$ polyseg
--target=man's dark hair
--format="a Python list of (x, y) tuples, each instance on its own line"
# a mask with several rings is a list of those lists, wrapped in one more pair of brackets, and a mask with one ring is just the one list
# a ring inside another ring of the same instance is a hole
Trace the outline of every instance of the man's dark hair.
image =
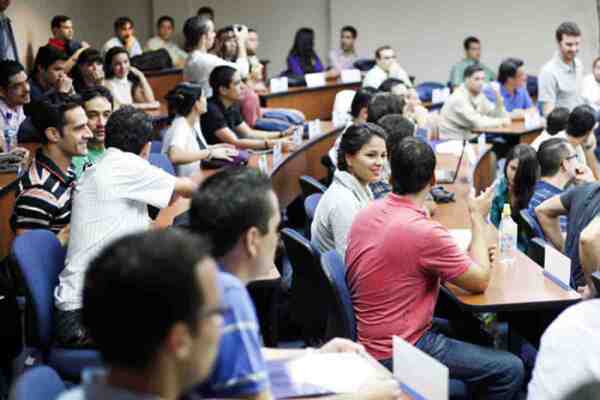
[(479, 64), (473, 64), (469, 66), (464, 70), (463, 78), (465, 79), (465, 80), (469, 78), (473, 75), (478, 72), (484, 71), (483, 67)]
[(502, 84), (506, 83), (509, 78), (515, 78), (517, 73), (518, 68), (522, 67), (524, 64), (523, 60), (515, 58), (508, 58), (501, 63), (499, 67), (498, 78), (498, 82)]
[(347, 26), (343, 26), (341, 30), (341, 33), (345, 32), (349, 32), (353, 37), (355, 39), (356, 39), (358, 34), (356, 29), (355, 27), (350, 25), (345, 25)]
[(550, 135), (554, 135), (566, 129), (569, 118), (570, 113), (568, 108), (562, 107), (556, 107), (550, 112), (546, 118), (546, 130)]
[(412, 122), (400, 114), (390, 114), (379, 119), (377, 123), (386, 133), (386, 147), (388, 155), (391, 155), (395, 148), (404, 138), (414, 136), (416, 127)]
[(144, 147), (151, 139), (153, 132), (153, 127), (151, 119), (145, 112), (130, 105), (126, 105), (115, 111), (107, 121), (105, 143), (106, 147), (114, 147), (124, 152), (128, 152), (139, 155)]
[(541, 144), (537, 152), (537, 157), (540, 167), (541, 177), (551, 177), (556, 175), (559, 171), (562, 161), (571, 155), (569, 153), (568, 141), (563, 138), (550, 138)]
[(66, 113), (76, 108), (81, 106), (80, 98), (74, 96), (59, 104), (54, 104), (47, 101), (41, 101), (30, 104), (31, 115), (32, 123), (36, 130), (40, 135), (39, 139), (43, 144), (47, 144), (49, 142), (45, 132), (49, 128), (56, 128), (62, 135), (64, 127), (66, 123)]
[(81, 65), (93, 63), (104, 64), (104, 61), (100, 53), (97, 49), (89, 48), (80, 53), (77, 61), (77, 65)]
[(164, 15), (159, 18), (157, 22), (157, 28), (160, 28), (161, 24), (166, 21), (170, 22), (171, 25), (174, 29), (175, 25), (175, 22), (173, 17), (166, 15)]
[(342, 136), (339, 146), (337, 156), (338, 161), (337, 166), (340, 171), (348, 171), (348, 167), (346, 157), (348, 155), (352, 156), (358, 153), (363, 146), (370, 142), (370, 141), (375, 135), (385, 141), (386, 139), (386, 132), (380, 127), (373, 123), (361, 123), (361, 124), (349, 126)]
[(555, 35), (556, 40), (560, 43), (562, 40), (563, 35), (572, 36), (581, 36), (581, 30), (575, 22), (562, 22), (556, 30)]
[(368, 116), (367, 121), (375, 123), (384, 116), (390, 114), (402, 114), (406, 102), (398, 96), (390, 93), (376, 93), (371, 99), (368, 106)]
[(32, 75), (38, 72), (39, 69), (46, 70), (52, 65), (58, 61), (64, 61), (68, 60), (68, 56), (63, 52), (49, 45), (47, 45), (39, 48), (38, 52), (35, 58), (33, 71)]
[(463, 46), (465, 51), (469, 50), (471, 44), (474, 43), (480, 44), (480, 40), (476, 37), (472, 36), (468, 36), (463, 42)]
[(190, 225), (193, 232), (206, 235), (212, 240), (214, 257), (222, 257), (234, 248), (240, 239), (251, 227), (256, 227), (263, 236), (268, 233), (270, 220), (274, 217), (275, 210), (269, 195), (272, 191), (271, 179), (255, 168), (239, 167), (226, 168), (206, 179), (199, 189), (193, 196), (190, 211)]
[(253, 28), (248, 28), (248, 32), (251, 33), (257, 33), (257, 30)]
[(51, 21), (51, 29), (60, 28), (62, 24), (66, 22), (71, 20), (71, 18), (65, 15), (56, 15), (58, 16), (54, 16)]
[(201, 7), (200, 7), (197, 12), (197, 16), (206, 15), (210, 15), (211, 20), (215, 21), (214, 20), (215, 16), (214, 10), (210, 7), (205, 6)]
[(22, 64), (17, 61), (11, 60), (5, 59), (7, 60), (0, 60), (0, 87), (7, 88), (9, 85), (10, 78), (19, 73), (25, 70)]
[(96, 86), (89, 88), (85, 89), (80, 93), (82, 104), (97, 97), (103, 97), (110, 103), (112, 109), (113, 101), (113, 97), (111, 93), (108, 89), (103, 86)]
[(395, 78), (386, 78), (380, 85), (378, 89), (379, 92), (391, 93), (394, 87), (400, 84), (407, 86), (407, 83), (406, 83), (402, 80)]
[(375, 53), (375, 57), (376, 59), (380, 59), (381, 57), (381, 52), (387, 50), (393, 50), (391, 46), (387, 45), (385, 45), (376, 49)]
[(213, 96), (220, 96), (219, 88), (229, 88), (233, 80), (234, 75), (238, 71), (234, 68), (226, 65), (222, 65), (213, 69), (210, 75), (209, 80), (209, 84), (213, 92)]
[(205, 295), (198, 281), (198, 264), (210, 257), (210, 248), (207, 241), (195, 235), (174, 229), (131, 234), (111, 243), (92, 261), (85, 275), (83, 295), (82, 321), (106, 364), (141, 371), (152, 365), (162, 344), (174, 325), (183, 322), (194, 335), (205, 304)]
[(134, 25), (133, 21), (130, 17), (124, 16), (121, 17), (117, 18), (114, 23), (114, 30), (115, 32), (120, 29), (124, 28), (127, 24), (130, 24), (133, 29)]
[(360, 89), (356, 92), (351, 104), (350, 114), (351, 114), (353, 118), (357, 118), (359, 116), (360, 112), (363, 108), (368, 108), (369, 103), (371, 99), (375, 93), (375, 90), (369, 87)]
[(436, 156), (430, 145), (421, 140), (413, 137), (408, 137), (398, 143), (390, 157), (391, 177), (393, 192), (400, 195), (415, 194), (423, 190), (431, 181), (434, 176), (436, 161)]
[(183, 28), (183, 32), (185, 40), (184, 46), (186, 51), (191, 51), (195, 49), (200, 41), (201, 37), (209, 32), (211, 19), (207, 17), (203, 16), (194, 16), (187, 19), (185, 23)]
[(586, 135), (592, 130), (596, 123), (595, 113), (591, 106), (583, 104), (585, 105), (580, 105), (574, 108), (571, 112), (568, 119), (566, 131), (568, 135), (578, 138)]

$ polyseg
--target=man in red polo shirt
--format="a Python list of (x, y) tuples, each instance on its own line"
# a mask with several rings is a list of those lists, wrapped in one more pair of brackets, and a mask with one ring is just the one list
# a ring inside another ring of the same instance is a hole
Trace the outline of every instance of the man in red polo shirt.
[(396, 334), (449, 367), (451, 378), (461, 380), (482, 392), (484, 399), (512, 399), (522, 386), (524, 372), (521, 360), (509, 353), (479, 346), (453, 339), (440, 332), (445, 326), (432, 318), (441, 283), (447, 281), (474, 293), (485, 292), (489, 281), (491, 268), (485, 236), (486, 223), (485, 218), (489, 212), (493, 192), (490, 187), (479, 197), (470, 196), (468, 204), (472, 229), (472, 239), (468, 255), (461, 251), (447, 229), (428, 217), (423, 206), (428, 192), (435, 184), (434, 174), (436, 162), (435, 154), (429, 145), (416, 138), (406, 138), (399, 143), (390, 156), (393, 192), (384, 199), (373, 203), (357, 215), (351, 228), (346, 256), (348, 266), (347, 279), (357, 320), (358, 339), (368, 352), (391, 369), (392, 361), (392, 336)]

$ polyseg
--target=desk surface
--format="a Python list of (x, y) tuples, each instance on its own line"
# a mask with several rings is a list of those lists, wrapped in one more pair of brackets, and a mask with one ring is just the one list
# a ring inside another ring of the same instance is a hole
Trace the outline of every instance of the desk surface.
[[(447, 284), (447, 291), (452, 299), (458, 302), (461, 307), (477, 312), (494, 311), (515, 311), (534, 310), (568, 305), (580, 301), (580, 295), (573, 290), (567, 291), (543, 275), (543, 269), (521, 252), (517, 252), (514, 265), (508, 267), (498, 262), (493, 266), (491, 280), (485, 293), (476, 295), (467, 292), (451, 284)], [(466, 202), (471, 187), (470, 182), (472, 170), (469, 166), (467, 160), (463, 160), (463, 164), (456, 183), (449, 185), (444, 185), (447, 189), (455, 193), (456, 202), (447, 204), (438, 205), (433, 218), (450, 229), (470, 229), (469, 213)], [(457, 160), (456, 156), (450, 155), (438, 155), (438, 163), (441, 168), (449, 169), (453, 168)], [(490, 242), (497, 240), (497, 230), (491, 225), (488, 231), (488, 238)]]
[(525, 125), (524, 120), (513, 120), (510, 125), (497, 128), (473, 129), (473, 133), (492, 133), (508, 135), (513, 135), (518, 136), (530, 133), (536, 132), (540, 132), (544, 129), (541, 125), (533, 128), (526, 128)]

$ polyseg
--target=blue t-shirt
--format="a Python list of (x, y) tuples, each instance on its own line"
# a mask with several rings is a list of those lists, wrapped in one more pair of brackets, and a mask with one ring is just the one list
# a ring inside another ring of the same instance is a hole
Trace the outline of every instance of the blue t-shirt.
[(258, 394), (270, 388), (267, 368), (261, 351), (262, 343), (259, 324), (254, 306), (245, 286), (237, 277), (225, 272), (220, 272), (218, 278), (224, 305), (229, 310), (225, 313), (219, 350), (213, 371), (207, 381), (192, 391), (204, 397), (217, 398), (242, 397)]
[(571, 286), (574, 288), (585, 285), (585, 281), (579, 258), (579, 242), (580, 234), (600, 211), (600, 183), (595, 182), (581, 185), (573, 188), (563, 193), (560, 197), (561, 202), (563, 206), (568, 212), (568, 216), (567, 235), (565, 245), (565, 253), (571, 260)]
[[(563, 190), (552, 185), (540, 179), (536, 184), (528, 206), (528, 213), (538, 222), (538, 226), (534, 228), (534, 236), (544, 239), (545, 237), (535, 213), (535, 208), (548, 199), (554, 197), (563, 193)], [(562, 216), (559, 218), (561, 231), (566, 233), (567, 225), (567, 220), (566, 216)]]
[[(533, 103), (525, 87), (520, 87), (515, 90), (514, 94), (512, 94), (506, 89), (504, 85), (500, 85), (500, 92), (502, 96), (504, 101), (504, 105), (507, 112), (511, 112), (516, 109), (528, 109), (532, 107)], [(489, 100), (494, 104), (496, 100), (496, 95), (492, 88), (488, 86), (484, 89), (484, 93)]]

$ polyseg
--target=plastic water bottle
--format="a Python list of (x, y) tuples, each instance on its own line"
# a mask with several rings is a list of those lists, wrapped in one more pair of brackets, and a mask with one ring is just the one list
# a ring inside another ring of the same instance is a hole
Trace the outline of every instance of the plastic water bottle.
[(509, 204), (505, 204), (503, 208), (502, 217), (500, 225), (500, 242), (499, 246), (500, 250), (500, 261), (509, 267), (514, 262), (515, 252), (517, 248), (517, 234), (518, 230), (517, 225), (511, 216), (511, 209)]
[(18, 143), (17, 142), (17, 131), (15, 128), (7, 126), (4, 130), (4, 134), (5, 142), (4, 151), (6, 152), (10, 152), (16, 148)]

